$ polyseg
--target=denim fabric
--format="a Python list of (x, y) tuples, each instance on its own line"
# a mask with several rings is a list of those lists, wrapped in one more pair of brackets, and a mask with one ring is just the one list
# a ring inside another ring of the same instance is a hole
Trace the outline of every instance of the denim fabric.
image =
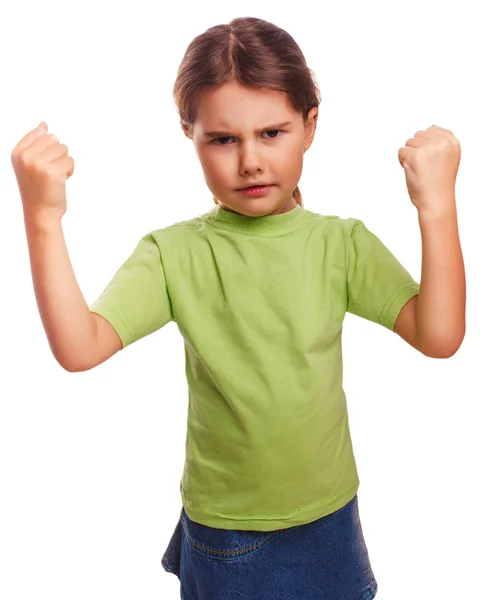
[(335, 512), (310, 523), (276, 531), (247, 531), (210, 528), (190, 520), (183, 508), (177, 525), (162, 559), (162, 567), (179, 578), (181, 585), (181, 600), (371, 600), (376, 595), (378, 586), (372, 571), (359, 517), (358, 500), (357, 496)]

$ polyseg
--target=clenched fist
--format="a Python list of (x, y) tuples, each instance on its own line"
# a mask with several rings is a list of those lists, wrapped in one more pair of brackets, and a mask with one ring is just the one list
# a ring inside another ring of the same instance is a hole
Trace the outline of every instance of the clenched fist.
[(461, 154), (460, 143), (450, 130), (433, 125), (424, 131), (417, 131), (414, 137), (407, 140), (405, 147), (398, 149), (398, 159), (405, 172), (407, 187), (411, 200), (420, 213), (431, 214), (441, 214), (451, 207), (455, 200), (455, 185)]
[(13, 150), (11, 158), (22, 200), (25, 218), (43, 219), (61, 218), (65, 213), (67, 208), (65, 183), (74, 171), (74, 161), (68, 154), (68, 147), (60, 143), (55, 135), (47, 133), (47, 126), (43, 121), (38, 127), (22, 138)]

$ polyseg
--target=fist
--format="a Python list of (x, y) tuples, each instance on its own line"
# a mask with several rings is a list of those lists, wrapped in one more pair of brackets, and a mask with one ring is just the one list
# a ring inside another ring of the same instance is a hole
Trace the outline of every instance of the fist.
[(67, 206), (65, 185), (66, 181), (74, 172), (74, 161), (68, 154), (68, 147), (60, 143), (55, 135), (47, 133), (47, 126), (43, 121), (36, 129), (30, 132), (21, 139), (12, 152), (11, 159), (18, 185), (23, 205), (25, 216), (33, 217), (46, 216), (50, 218), (60, 218), (65, 214)]
[(412, 203), (421, 211), (442, 211), (448, 208), (448, 204), (455, 201), (455, 185), (461, 154), (460, 143), (450, 130), (433, 125), (424, 131), (417, 131), (414, 137), (407, 140), (405, 147), (400, 148), (398, 152), (399, 163), (404, 168), (407, 187)]

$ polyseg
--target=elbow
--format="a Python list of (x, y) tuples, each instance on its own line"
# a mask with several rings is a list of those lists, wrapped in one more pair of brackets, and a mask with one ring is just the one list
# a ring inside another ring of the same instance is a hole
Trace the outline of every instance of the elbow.
[(429, 351), (424, 351), (422, 352), (426, 357), (440, 359), (446, 359), (450, 358), (457, 352), (458, 348), (454, 349), (439, 349), (437, 350), (433, 349)]
[(58, 361), (61, 367), (66, 371), (70, 373), (76, 373), (88, 371), (98, 365), (95, 364), (85, 364), (79, 363), (81, 364), (71, 363), (63, 363)]
[(61, 364), (62, 368), (66, 371), (70, 373), (77, 373), (82, 371), (83, 370), (75, 366), (69, 365), (71, 366), (66, 366)]
[(78, 372), (79, 370), (74, 362), (69, 359), (64, 353), (59, 351), (53, 344), (50, 344), (52, 354), (59, 366), (67, 372)]
[(455, 355), (460, 348), (464, 339), (464, 331), (463, 334), (458, 337), (444, 341), (437, 342), (426, 347), (420, 348), (420, 351), (426, 356), (430, 358), (447, 359)]
[(74, 359), (68, 359), (67, 357), (64, 359), (56, 357), (56, 359), (60, 366), (66, 371), (70, 373), (76, 373), (89, 371), (98, 366), (105, 360), (102, 356), (101, 358), (94, 356), (87, 357), (78, 356), (76, 360)]
[(61, 360), (56, 357), (56, 359), (59, 365), (67, 372), (72, 373), (76, 373), (81, 371), (82, 369), (77, 365), (73, 363), (68, 362)]
[(67, 357), (54, 354), (54, 357), (59, 365), (67, 372), (72, 373), (76, 373), (80, 372), (85, 371), (92, 367), (86, 367), (79, 361), (74, 361)]

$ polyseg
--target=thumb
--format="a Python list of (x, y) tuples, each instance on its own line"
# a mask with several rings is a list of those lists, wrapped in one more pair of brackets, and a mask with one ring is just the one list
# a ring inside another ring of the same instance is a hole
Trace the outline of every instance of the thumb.
[(46, 132), (48, 129), (48, 128), (47, 124), (43, 121), (39, 124), (38, 128), (41, 129), (45, 130)]

